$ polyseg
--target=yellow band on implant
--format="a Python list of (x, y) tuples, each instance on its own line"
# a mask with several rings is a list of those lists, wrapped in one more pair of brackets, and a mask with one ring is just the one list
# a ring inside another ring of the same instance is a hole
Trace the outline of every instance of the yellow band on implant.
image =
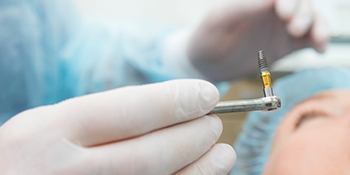
[(262, 71), (264, 72), (261, 72), (261, 77), (263, 82), (264, 88), (271, 88), (271, 83), (272, 85), (271, 80), (271, 76), (270, 72), (266, 71)]

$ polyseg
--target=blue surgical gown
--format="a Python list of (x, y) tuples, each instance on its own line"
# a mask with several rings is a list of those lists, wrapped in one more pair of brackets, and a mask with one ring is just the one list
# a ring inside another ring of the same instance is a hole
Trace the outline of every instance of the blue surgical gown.
[(73, 6), (68, 2), (64, 0), (0, 0), (0, 119), (0, 125), (18, 112), (41, 105), (50, 104), (72, 97), (122, 86), (156, 82), (176, 78), (171, 72), (167, 72), (162, 63), (165, 36), (173, 31), (166, 29), (162, 31), (142, 28), (137, 30), (120, 28), (111, 32), (106, 28), (95, 25), (84, 23), (76, 13)]

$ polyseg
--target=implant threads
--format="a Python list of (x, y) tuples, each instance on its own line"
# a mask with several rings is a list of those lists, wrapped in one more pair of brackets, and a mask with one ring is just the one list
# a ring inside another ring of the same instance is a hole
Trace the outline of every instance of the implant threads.
[(263, 85), (264, 95), (266, 97), (270, 96), (274, 96), (272, 88), (271, 75), (268, 68), (266, 59), (262, 50), (261, 49), (258, 53), (258, 63), (260, 71), (260, 75), (262, 80)]
[(258, 53), (258, 63), (260, 71), (264, 70), (268, 70), (267, 62), (265, 58), (264, 53), (261, 49)]

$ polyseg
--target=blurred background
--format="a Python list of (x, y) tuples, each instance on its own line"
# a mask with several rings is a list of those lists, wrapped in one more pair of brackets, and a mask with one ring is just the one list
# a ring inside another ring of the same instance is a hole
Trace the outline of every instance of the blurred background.
[[(175, 0), (117, 0), (75, 0), (82, 17), (88, 20), (101, 22), (107, 25), (116, 26), (124, 25), (132, 23), (144, 23), (162, 25), (183, 28), (190, 28), (198, 24), (205, 14), (216, 5), (228, 0)], [(316, 7), (320, 9), (329, 22), (331, 32), (333, 37), (328, 50), (325, 55), (319, 55), (310, 49), (306, 49), (288, 56), (273, 65), (273, 73), (274, 79), (285, 75), (291, 72), (307, 68), (315, 68), (328, 66), (343, 67), (350, 68), (350, 59), (348, 53), (350, 49), (350, 12), (350, 0), (334, 0), (330, 1), (322, 0), (314, 0)], [(262, 96), (260, 81), (256, 76), (248, 79), (236, 82), (232, 82), (232, 87), (228, 94), (226, 94), (225, 99), (253, 98)], [(232, 144), (244, 121), (246, 114), (232, 114), (221, 116), (224, 122), (224, 132), (220, 142)]]

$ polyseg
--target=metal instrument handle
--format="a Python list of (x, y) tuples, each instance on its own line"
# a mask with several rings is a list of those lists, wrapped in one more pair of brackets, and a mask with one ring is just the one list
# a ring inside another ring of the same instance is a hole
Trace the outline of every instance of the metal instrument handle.
[(275, 110), (281, 107), (281, 101), (278, 97), (274, 96), (268, 96), (270, 97), (266, 97), (255, 99), (242, 100), (228, 101), (220, 102), (214, 109), (214, 110), (210, 112), (216, 114), (225, 113), (241, 112), (258, 111), (270, 111)]

